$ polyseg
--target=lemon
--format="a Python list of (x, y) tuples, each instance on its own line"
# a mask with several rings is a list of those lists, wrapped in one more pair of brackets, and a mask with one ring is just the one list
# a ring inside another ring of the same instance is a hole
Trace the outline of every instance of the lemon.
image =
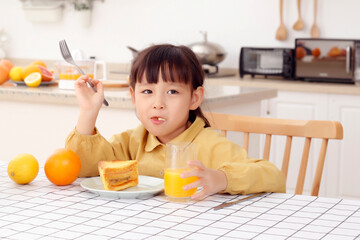
[(25, 84), (30, 87), (38, 87), (41, 83), (42, 78), (41, 74), (37, 72), (34, 72), (30, 74), (24, 79)]
[(39, 165), (37, 160), (33, 155), (24, 153), (25, 154), (20, 154), (18, 155), (9, 162), (8, 167), (8, 174), (11, 180), (12, 180), (16, 183), (21, 184), (25, 184), (29, 183), (36, 178), (37, 175), (39, 170)]
[(15, 67), (11, 68), (11, 69), (9, 73), (10, 78), (14, 81), (22, 81), (22, 77), (23, 67)]

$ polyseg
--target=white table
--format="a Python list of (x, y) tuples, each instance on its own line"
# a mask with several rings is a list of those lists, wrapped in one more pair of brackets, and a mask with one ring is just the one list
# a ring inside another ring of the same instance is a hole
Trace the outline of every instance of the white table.
[(227, 200), (233, 200), (244, 196), (215, 195), (199, 202), (175, 203), (167, 201), (162, 194), (149, 199), (115, 199), (100, 197), (81, 188), (79, 179), (71, 185), (62, 187), (55, 186), (47, 180), (41, 167), (38, 177), (30, 185), (17, 185), (8, 178), (6, 169), (8, 164), (1, 162), (0, 167), (0, 239), (155, 239), (287, 239), (360, 239), (360, 201), (282, 194), (269, 194), (263, 197), (259, 197), (216, 211), (211, 208)]

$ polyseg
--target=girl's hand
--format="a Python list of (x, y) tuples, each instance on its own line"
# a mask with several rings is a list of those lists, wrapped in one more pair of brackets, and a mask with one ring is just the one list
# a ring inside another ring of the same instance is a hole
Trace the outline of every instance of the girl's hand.
[[(76, 127), (76, 129), (80, 134), (87, 135), (92, 135), (94, 131), (96, 120), (104, 99), (104, 93), (102, 83), (98, 80), (89, 78), (87, 75), (82, 75), (75, 83), (75, 90), (78, 101), (81, 109)], [(87, 82), (91, 82), (97, 87), (97, 93), (92, 88), (88, 87)]]
[[(91, 111), (98, 112), (100, 109), (102, 105), (104, 98), (104, 93), (102, 84), (99, 80), (93, 79), (86, 75), (82, 75), (76, 80), (75, 85), (75, 91), (80, 107), (82, 111)], [(92, 88), (88, 87), (87, 82), (92, 82), (96, 87), (97, 88), (97, 92), (95, 92)]]
[(199, 180), (184, 186), (184, 190), (189, 190), (193, 188), (201, 187), (203, 188), (201, 191), (194, 194), (190, 197), (194, 200), (201, 200), (210, 195), (217, 193), (226, 189), (227, 185), (227, 177), (223, 171), (206, 168), (201, 161), (194, 160), (196, 161), (189, 161), (188, 165), (196, 168), (196, 169), (181, 173), (181, 177), (184, 178), (195, 176), (199, 178)]

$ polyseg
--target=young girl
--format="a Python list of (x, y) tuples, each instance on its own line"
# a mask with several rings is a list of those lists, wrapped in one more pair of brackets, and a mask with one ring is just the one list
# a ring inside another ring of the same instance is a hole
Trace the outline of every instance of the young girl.
[[(193, 200), (199, 200), (216, 193), (245, 194), (257, 192), (285, 192), (285, 179), (281, 172), (269, 161), (249, 158), (243, 148), (230, 141), (218, 132), (211, 129), (200, 108), (204, 95), (204, 74), (201, 66), (195, 54), (188, 48), (184, 46), (162, 45), (154, 45), (140, 52), (132, 65), (130, 79), (130, 93), (138, 117), (142, 124), (136, 128), (115, 135), (108, 141), (102, 137), (95, 127), (96, 119), (103, 102), (104, 96), (103, 85), (97, 80), (92, 80), (87, 76), (81, 76), (75, 83), (76, 94), (81, 110), (76, 127), (69, 135), (66, 141), (66, 147), (76, 152), (82, 161), (82, 166), (80, 177), (99, 176), (97, 165), (98, 161), (105, 160), (138, 160), (139, 166), (139, 174), (163, 178), (165, 162), (164, 149), (167, 142), (193, 142), (196, 146), (198, 160), (188, 162), (197, 169), (182, 173), (181, 178), (197, 176), (200, 180), (184, 186), (184, 190), (200, 187), (203, 189), (192, 196)], [(86, 85), (89, 80), (99, 89), (96, 93)]]

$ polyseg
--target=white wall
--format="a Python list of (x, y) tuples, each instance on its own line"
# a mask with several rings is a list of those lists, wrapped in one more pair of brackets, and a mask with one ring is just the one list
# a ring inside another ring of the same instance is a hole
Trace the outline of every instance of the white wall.
[[(0, 0), (0, 24), (5, 30), (10, 38), (6, 47), (7, 57), (12, 58), (27, 58), (48, 60), (56, 60), (61, 58), (57, 42), (62, 39), (66, 39), (71, 49), (81, 49), (88, 56), (93, 56), (111, 62), (129, 63), (132, 56), (126, 45), (141, 49), (153, 43), (160, 43), (189, 44), (203, 39), (198, 30), (208, 30), (208, 39), (223, 46), (228, 53), (227, 57), (219, 66), (224, 67), (238, 67), (238, 59), (240, 48), (244, 46), (260, 46), (293, 47), (295, 37), (309, 37), (313, 18), (313, 0), (302, 0), (302, 13), (306, 28), (298, 33), (291, 28), (297, 19), (296, 0), (284, 0), (284, 19), (288, 32), (288, 39), (283, 42), (275, 40), (275, 33), (279, 23), (279, 0), (113, 0), (95, 1), (93, 13), (92, 24), (89, 28), (82, 27), (75, 19), (75, 13), (68, 2), (61, 21), (54, 23), (35, 23), (27, 21), (24, 16), (20, 0)], [(350, 0), (318, 0), (318, 22), (321, 37), (332, 38), (360, 38), (360, 1)]]

